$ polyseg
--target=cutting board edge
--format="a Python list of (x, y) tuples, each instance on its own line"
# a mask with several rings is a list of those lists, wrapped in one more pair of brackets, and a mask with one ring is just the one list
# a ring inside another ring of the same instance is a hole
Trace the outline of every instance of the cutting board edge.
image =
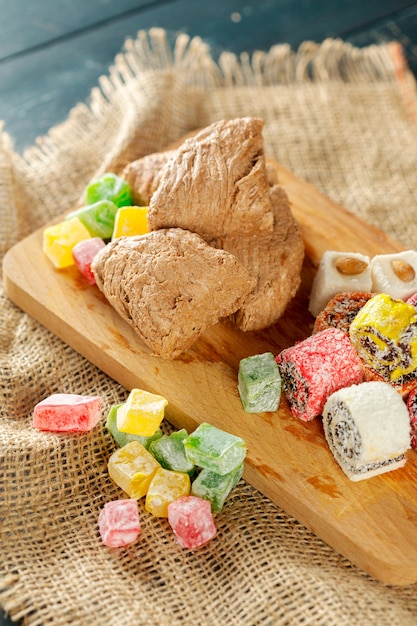
[[(357, 553), (353, 554), (342, 546), (339, 540), (335, 541), (333, 533), (328, 534), (315, 530), (316, 524), (311, 522), (303, 512), (301, 507), (294, 507), (286, 505), (285, 510), (330, 545), (338, 552), (357, 565), (367, 573), (387, 584), (400, 585), (405, 585), (417, 582), (417, 566), (399, 580), (396, 566), (389, 561), (371, 564), (365, 553), (359, 560)], [(14, 246), (6, 253), (3, 264), (3, 279), (6, 293), (12, 302), (24, 310), (47, 328), (51, 329), (42, 321), (42, 315), (33, 315), (34, 310), (27, 310), (31, 307), (24, 307), (21, 296), (23, 296), (17, 280), (14, 280), (13, 273), (10, 269), (10, 263), (14, 255), (19, 253), (33, 237), (39, 238), (42, 228), (36, 231)], [(382, 242), (394, 252), (404, 249), (401, 245), (371, 226), (377, 240), (382, 234)], [(245, 469), (245, 476), (249, 476), (248, 482), (267, 496), (277, 505), (281, 506), (274, 496), (267, 495), (268, 489), (258, 487), (255, 480), (250, 479), (251, 471), (256, 472), (255, 468), (251, 467), (249, 471)], [(60, 333), (58, 327), (52, 331), (68, 344), (72, 345), (71, 337), (64, 333)], [(83, 348), (78, 346), (77, 351), (99, 368), (100, 365), (83, 353)], [(351, 214), (340, 206), (348, 220)], [(37, 306), (41, 306), (41, 310), (49, 310), (38, 303), (33, 299)], [(113, 374), (101, 368), (110, 377), (115, 378)], [(384, 568), (386, 575), (381, 576), (380, 567)], [(360, 219), (353, 216), (357, 223), (363, 223)], [(68, 326), (68, 332), (70, 335), (72, 327)], [(327, 199), (318, 192), (324, 201)], [(126, 386), (125, 382), (117, 381)], [(334, 202), (334, 207), (339, 207)], [(363, 222), (365, 226), (370, 226)]]

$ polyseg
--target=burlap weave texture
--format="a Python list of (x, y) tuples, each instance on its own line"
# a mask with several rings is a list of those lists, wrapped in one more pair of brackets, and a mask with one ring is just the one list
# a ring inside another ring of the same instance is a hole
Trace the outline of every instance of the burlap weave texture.
[[(0, 330), (0, 551), (0, 602), (15, 619), (24, 618), (26, 624), (94, 626), (144, 624), (231, 625), (334, 625), (367, 624), (412, 626), (417, 612), (416, 587), (388, 588), (363, 573), (242, 480), (217, 520), (218, 538), (193, 555), (178, 548), (165, 522), (143, 512), (141, 541), (123, 550), (110, 551), (99, 546), (97, 514), (106, 501), (121, 494), (108, 478), (106, 463), (114, 442), (102, 427), (85, 436), (49, 436), (35, 432), (30, 424), (34, 404), (53, 392), (96, 393), (104, 399), (103, 414), (128, 393), (10, 302), (1, 289)], [(340, 41), (327, 41), (320, 45), (306, 43), (295, 52), (281, 45), (249, 58), (225, 54), (215, 63), (203, 41), (180, 36), (171, 48), (163, 31), (150, 31), (129, 42), (109, 74), (91, 94), (91, 102), (77, 106), (66, 121), (22, 156), (15, 153), (7, 133), (0, 135), (0, 230), (1, 258), (14, 243), (75, 205), (89, 179), (108, 169), (119, 171), (128, 161), (163, 147), (187, 132), (225, 117), (256, 115), (265, 119), (265, 151), (337, 202), (411, 247), (417, 247), (417, 223), (414, 217), (417, 183), (417, 161), (415, 85), (395, 43), (358, 50)]]

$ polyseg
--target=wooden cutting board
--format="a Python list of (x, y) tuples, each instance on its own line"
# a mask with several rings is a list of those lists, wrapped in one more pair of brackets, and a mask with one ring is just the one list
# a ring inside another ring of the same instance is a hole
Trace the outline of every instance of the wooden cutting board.
[(279, 165), (273, 162), (290, 198), (294, 215), (301, 226), (306, 246), (306, 254), (300, 291), (279, 323), (265, 331), (245, 334), (225, 324), (218, 324), (207, 332), (185, 356), (175, 361), (166, 361), (152, 355), (130, 328), (114, 311), (97, 288), (88, 286), (75, 268), (55, 270), (42, 252), (42, 228), (9, 250), (4, 260), (4, 283), (9, 298), (98, 367), (129, 390), (136, 386), (161, 394), (168, 399), (167, 418), (176, 428), (184, 427), (191, 431), (201, 422), (206, 421), (244, 438), (249, 446), (243, 478), (367, 573), (388, 584), (406, 585), (417, 581), (417, 452), (410, 450), (405, 468), (353, 484), (339, 468), (327, 446), (319, 419), (306, 424), (291, 416), (284, 396), (277, 413), (249, 414), (243, 411), (237, 390), (237, 374), (240, 358), (270, 350), (275, 354), (311, 333), (313, 321), (307, 309), (309, 291), (316, 266), (324, 250), (356, 251), (372, 255), (401, 251), (402, 246), (325, 197), (313, 187)]

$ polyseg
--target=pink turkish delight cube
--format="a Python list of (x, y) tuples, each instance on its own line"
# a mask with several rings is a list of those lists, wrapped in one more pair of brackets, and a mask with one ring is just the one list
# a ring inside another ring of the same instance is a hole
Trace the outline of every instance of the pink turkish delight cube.
[(92, 262), (97, 253), (107, 244), (99, 237), (94, 237), (82, 241), (75, 245), (72, 251), (72, 253), (75, 264), (81, 273), (90, 285), (95, 285), (96, 283), (94, 275), (91, 269)]
[(35, 405), (33, 415), (33, 425), (36, 429), (57, 432), (82, 432), (91, 430), (99, 421), (101, 416), (102, 399), (98, 396), (89, 396), (74, 394), (53, 394)]
[(123, 547), (135, 541), (139, 535), (141, 529), (137, 501), (133, 499), (124, 499), (107, 502), (104, 507), (100, 512), (98, 520), (99, 531), (103, 544), (112, 548)]
[(209, 501), (196, 496), (182, 496), (168, 505), (168, 521), (180, 546), (189, 549), (195, 549), (201, 547), (209, 541), (216, 535), (217, 531), (211, 510), (211, 505)]

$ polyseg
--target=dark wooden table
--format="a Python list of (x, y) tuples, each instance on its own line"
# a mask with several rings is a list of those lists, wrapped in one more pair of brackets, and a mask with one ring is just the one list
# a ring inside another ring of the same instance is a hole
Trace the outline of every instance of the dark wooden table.
[[(51, 127), (66, 119), (71, 108), (81, 101), (88, 102), (89, 95), (101, 75), (106, 74), (116, 54), (122, 50), (126, 38), (135, 37), (138, 30), (156, 26), (165, 28), (173, 39), (180, 32), (201, 37), (210, 44), (215, 59), (223, 49), (237, 53), (267, 50), (276, 43), (289, 43), (294, 49), (305, 40), (320, 42), (329, 37), (341, 38), (359, 47), (394, 40), (402, 43), (411, 68), (417, 76), (417, 1), (403, 0), (130, 0), (8, 0), (0, 0), (1, 13), (0, 28), (0, 118), (4, 123), (4, 130), (12, 136), (17, 150), (21, 152), (34, 143), (37, 136), (46, 134)], [(12, 622), (0, 610), (0, 626), (11, 626)], [(1, 207), (1, 215), (8, 209)]]
[(157, 26), (165, 28), (174, 36), (180, 31), (201, 36), (212, 46), (214, 56), (224, 49), (234, 52), (266, 50), (274, 44), (285, 42), (296, 48), (305, 39), (319, 42), (328, 37), (339, 37), (359, 46), (395, 39), (403, 43), (411, 67), (417, 72), (417, 3), (409, 0), (260, 0), (120, 0), (0, 0), (2, 15), (0, 23), (0, 120), (4, 121), (5, 130), (14, 138), (16, 149), (20, 151), (33, 144), (36, 137), (47, 133), (48, 129), (66, 118), (71, 108), (79, 101), (87, 101), (92, 87), (96, 85), (99, 76), (106, 73), (115, 56), (122, 48), (127, 37), (135, 37), (138, 30)]

